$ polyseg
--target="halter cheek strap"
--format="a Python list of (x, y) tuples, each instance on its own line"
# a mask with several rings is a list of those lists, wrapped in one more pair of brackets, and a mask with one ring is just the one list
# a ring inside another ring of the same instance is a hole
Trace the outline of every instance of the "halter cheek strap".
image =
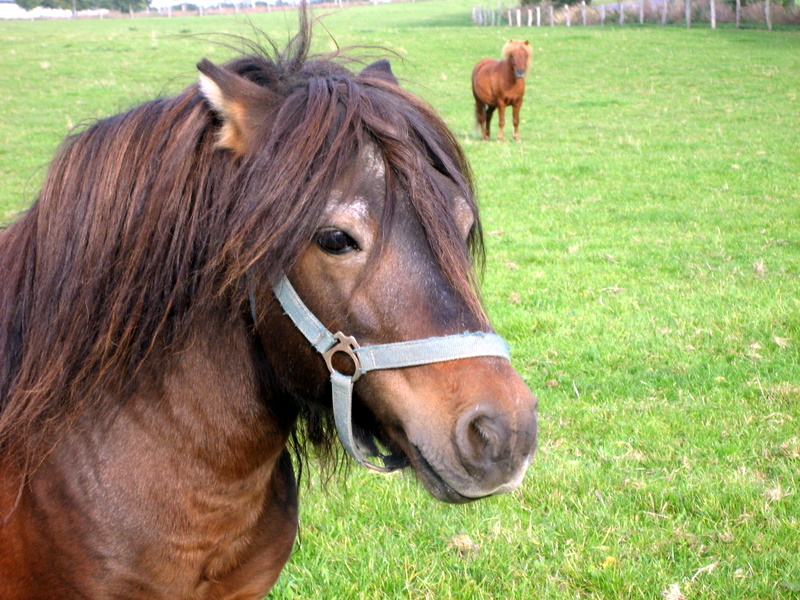
[[(284, 274), (274, 287), (274, 292), (286, 315), (290, 317), (309, 342), (323, 357), (330, 372), (334, 417), (340, 440), (347, 451), (357, 463), (374, 470), (386, 472), (398, 469), (396, 457), (382, 455), (373, 444), (364, 445), (355, 440), (352, 422), (352, 392), (355, 381), (362, 375), (372, 370), (400, 368), (474, 357), (491, 356), (509, 359), (509, 350), (505, 341), (494, 333), (474, 332), (402, 342), (360, 347), (354, 338), (339, 332), (332, 334), (305, 305)], [(342, 374), (332, 366), (333, 355), (341, 352), (348, 356), (356, 368), (351, 376)], [(367, 454), (382, 458), (384, 466), (375, 465), (367, 459)], [(250, 292), (251, 310), (255, 321), (255, 310), (252, 286)]]

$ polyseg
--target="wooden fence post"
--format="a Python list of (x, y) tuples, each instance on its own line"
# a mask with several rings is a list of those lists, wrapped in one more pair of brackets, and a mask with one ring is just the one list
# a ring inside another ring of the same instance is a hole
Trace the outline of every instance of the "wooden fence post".
[(770, 0), (765, 0), (764, 5), (765, 22), (768, 30), (771, 31), (772, 29), (772, 25), (770, 15)]
[(601, 26), (604, 26), (606, 15), (605, 8), (605, 4), (601, 4), (600, 7), (600, 16)]
[(716, 29), (716, 21), (715, 4), (715, 0), (710, 0), (710, 19), (711, 27), (712, 29)]
[(668, 6), (667, 0), (662, 0), (661, 9), (662, 7), (661, 18), (661, 23), (662, 27), (666, 25), (667, 11), (667, 4)]
[(532, 10), (529, 6), (528, 11), (528, 13), (527, 26), (530, 27), (532, 26)]
[(564, 5), (565, 19), (565, 23), (567, 27), (571, 27), (570, 5), (566, 4)]
[(550, 26), (553, 27), (554, 25), (554, 13), (552, 3), (549, 7), (549, 18)]
[(522, 24), (521, 19), (521, 10), (522, 9), (518, 8), (516, 10), (516, 15), (517, 27), (521, 27)]
[(735, 9), (736, 29), (740, 28), (741, 12), (741, 0), (735, 0)]
[(686, 27), (690, 29), (691, 23), (691, 0), (684, 0), (685, 10), (685, 15)]
[(641, 26), (644, 22), (644, 0), (639, 0), (639, 20)]
[(619, 2), (619, 24), (620, 26), (624, 26), (625, 4), (625, 2)]
[(582, 24), (585, 28), (586, 24), (586, 4), (585, 0), (581, 0), (581, 10)]

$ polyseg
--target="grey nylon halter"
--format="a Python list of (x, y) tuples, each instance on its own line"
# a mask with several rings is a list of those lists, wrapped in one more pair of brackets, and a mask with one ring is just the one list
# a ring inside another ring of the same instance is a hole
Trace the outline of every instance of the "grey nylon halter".
[[(352, 395), (353, 385), (360, 376), (372, 370), (400, 368), (474, 357), (490, 356), (510, 359), (508, 346), (502, 337), (492, 333), (473, 332), (402, 342), (360, 347), (354, 338), (339, 332), (333, 334), (321, 323), (302, 301), (284, 274), (274, 287), (274, 292), (286, 315), (290, 317), (309, 342), (323, 357), (330, 372), (335, 423), (342, 444), (354, 460), (365, 467), (386, 473), (399, 467), (389, 464), (394, 457), (381, 455), (375, 446), (365, 447), (356, 441), (352, 424)], [(355, 367), (354, 374), (349, 376), (336, 371), (332, 364), (332, 357), (339, 351), (349, 356)], [(386, 466), (375, 465), (367, 459), (367, 453), (381, 458)], [(251, 285), (250, 293), (251, 311), (256, 322), (255, 302)]]

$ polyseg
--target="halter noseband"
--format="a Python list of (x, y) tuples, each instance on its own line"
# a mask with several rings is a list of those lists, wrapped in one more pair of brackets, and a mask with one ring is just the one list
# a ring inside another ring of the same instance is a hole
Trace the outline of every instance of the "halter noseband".
[[(491, 356), (509, 359), (509, 350), (505, 341), (497, 334), (482, 332), (467, 332), (460, 334), (409, 341), (360, 347), (354, 338), (339, 332), (333, 334), (322, 324), (302, 301), (284, 274), (274, 287), (274, 293), (285, 312), (315, 349), (322, 355), (329, 370), (332, 389), (334, 419), (341, 442), (353, 459), (360, 464), (376, 471), (389, 472), (399, 468), (399, 458), (393, 455), (382, 455), (373, 443), (361, 444), (355, 440), (352, 422), (352, 395), (353, 385), (360, 376), (372, 370), (400, 368), (474, 357)], [(356, 368), (350, 376), (338, 372), (332, 365), (332, 357), (339, 352), (346, 353)], [(375, 465), (366, 458), (368, 454), (383, 459), (384, 466)], [(256, 322), (255, 302), (252, 285), (250, 291), (251, 311)]]

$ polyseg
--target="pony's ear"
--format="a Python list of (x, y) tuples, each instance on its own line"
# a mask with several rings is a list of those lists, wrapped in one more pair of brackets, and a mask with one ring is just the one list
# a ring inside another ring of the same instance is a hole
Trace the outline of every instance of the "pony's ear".
[(376, 78), (384, 80), (396, 85), (400, 85), (392, 71), (391, 66), (389, 61), (385, 59), (381, 59), (365, 67), (359, 74), (363, 76)]
[(231, 150), (237, 155), (241, 155), (249, 148), (258, 120), (258, 115), (271, 104), (272, 94), (264, 88), (203, 58), (196, 66), (200, 72), (199, 83), (202, 94), (223, 122), (217, 143), (219, 147)]

